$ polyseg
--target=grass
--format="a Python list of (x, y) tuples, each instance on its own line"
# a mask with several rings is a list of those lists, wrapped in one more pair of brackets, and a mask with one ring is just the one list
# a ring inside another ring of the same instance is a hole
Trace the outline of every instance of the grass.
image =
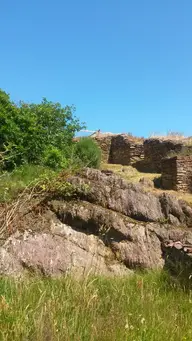
[[(101, 164), (101, 169), (107, 170), (105, 169), (111, 170), (116, 174), (121, 176), (123, 178), (129, 182), (134, 183), (138, 183), (140, 179), (144, 177), (153, 181), (155, 178), (159, 178), (162, 174), (150, 173), (144, 173), (137, 171), (134, 167), (130, 166), (124, 166), (117, 164)], [(148, 191), (155, 193), (160, 194), (163, 192), (171, 194), (175, 196), (179, 199), (184, 200), (190, 204), (192, 204), (192, 194), (188, 193), (180, 192), (172, 190), (166, 190), (158, 188), (145, 187), (147, 188), (144, 188)]]
[[(56, 176), (59, 171), (54, 171), (48, 167), (36, 165), (24, 165), (17, 168), (12, 172), (0, 173), (0, 203), (9, 202), (16, 197), (18, 193), (25, 189), (28, 186), (36, 184), (39, 180), (44, 179), (49, 179)], [(144, 177), (153, 181), (156, 178), (160, 177), (161, 174), (149, 173), (142, 173), (138, 171), (132, 166), (124, 166), (117, 164), (107, 164), (103, 163), (101, 166), (101, 169), (107, 169), (112, 170), (115, 174), (119, 175), (126, 180), (133, 183), (138, 183), (141, 178)], [(192, 205), (192, 194), (173, 191), (169, 191), (158, 189), (149, 188), (146, 190), (152, 191), (157, 193), (166, 192), (170, 193), (174, 195), (179, 199), (185, 200)]]
[(191, 135), (190, 137), (184, 136), (184, 134), (179, 132), (171, 132), (171, 131), (166, 134), (163, 135), (159, 134), (154, 134), (154, 133), (148, 138), (157, 139), (164, 140), (164, 141), (168, 140), (177, 141), (183, 143), (185, 145), (191, 146), (192, 144), (192, 139)]
[(28, 186), (34, 184), (39, 180), (46, 177), (49, 178), (55, 174), (57, 173), (47, 167), (35, 165), (28, 165), (28, 164), (17, 168), (12, 172), (5, 172), (0, 174), (0, 202), (8, 202), (12, 200), (13, 198), (17, 196), (18, 192), (19, 192), (23, 190)]
[(165, 273), (154, 272), (143, 275), (137, 274), (127, 278), (105, 279), (100, 277), (94, 278), (87, 278), (80, 281), (76, 281), (68, 277), (61, 279), (40, 279), (36, 278), (20, 281), (2, 278), (0, 280), (0, 291), (1, 295), (0, 304), (0, 340), (7, 341), (79, 341), (168, 341), (192, 341), (192, 329), (191, 325), (192, 313), (192, 292), (186, 292), (180, 288), (173, 285)]
[(135, 168), (131, 166), (125, 166), (118, 164), (106, 164), (104, 162), (101, 166), (101, 169), (106, 170), (111, 170), (116, 174), (120, 176), (129, 182), (135, 183), (139, 182), (140, 179), (144, 177), (148, 179), (153, 180), (157, 177), (158, 177), (162, 174), (150, 173), (142, 173), (140, 172)]

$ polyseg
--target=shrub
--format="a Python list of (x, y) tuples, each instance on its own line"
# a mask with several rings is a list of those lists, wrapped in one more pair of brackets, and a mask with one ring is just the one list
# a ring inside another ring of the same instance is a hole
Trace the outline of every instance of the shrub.
[(49, 146), (45, 151), (43, 159), (43, 163), (44, 165), (49, 167), (53, 169), (55, 169), (66, 168), (68, 164), (67, 160), (65, 157), (63, 152), (57, 148), (52, 146)]
[[(40, 104), (19, 102), (19, 104), (12, 103), (8, 94), (0, 90), (0, 153), (4, 153), (4, 168), (9, 170), (24, 163), (42, 164), (44, 158), (46, 153), (50, 153), (46, 157), (46, 162), (50, 163), (52, 167), (56, 167), (58, 161), (62, 163), (61, 154), (65, 155), (65, 150), (73, 144), (73, 139), (75, 132), (80, 130), (83, 126), (74, 115), (75, 110), (74, 106), (67, 106), (63, 108), (60, 104), (47, 101), (44, 97)], [(48, 152), (46, 151), (52, 148), (54, 149)], [(53, 165), (55, 159), (56, 164)]]
[(76, 144), (75, 149), (75, 154), (78, 159), (80, 164), (83, 166), (88, 167), (99, 168), (101, 160), (101, 151), (100, 149), (94, 140), (91, 138), (86, 137), (82, 137)]

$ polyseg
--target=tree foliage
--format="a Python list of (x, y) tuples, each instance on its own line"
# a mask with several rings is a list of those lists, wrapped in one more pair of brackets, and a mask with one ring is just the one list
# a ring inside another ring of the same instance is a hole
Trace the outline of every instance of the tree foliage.
[(9, 169), (24, 163), (47, 164), (55, 167), (59, 165), (61, 166), (65, 163), (69, 153), (70, 148), (73, 143), (73, 139), (75, 132), (80, 130), (83, 126), (74, 115), (75, 110), (75, 106), (67, 106), (63, 108), (60, 103), (54, 103), (44, 98), (43, 99), (40, 104), (32, 103), (26, 103), (22, 101), (17, 104), (12, 102), (8, 94), (1, 90), (0, 91), (0, 151), (1, 155), (4, 155), (4, 167)]

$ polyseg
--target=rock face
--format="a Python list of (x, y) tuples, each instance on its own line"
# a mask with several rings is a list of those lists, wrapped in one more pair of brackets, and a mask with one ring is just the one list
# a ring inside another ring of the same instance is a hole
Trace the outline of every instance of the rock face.
[[(74, 184), (80, 186), (84, 184), (88, 185), (90, 189), (86, 196), (86, 200), (101, 206), (123, 214), (139, 221), (150, 222), (166, 222), (165, 221), (178, 225), (182, 224), (185, 225), (192, 226), (192, 210), (190, 206), (176, 199), (173, 195), (165, 194), (159, 196), (145, 190), (143, 186), (139, 184), (130, 184), (120, 177), (116, 175), (107, 175), (97, 170), (87, 169), (80, 175), (69, 180)], [(185, 214), (187, 210), (189, 214)]]
[[(4, 245), (0, 250), (1, 254), (4, 255), (4, 261), (0, 265), (0, 274), (10, 274), (22, 276), (27, 271), (31, 273), (40, 274), (47, 276), (60, 276), (69, 273), (76, 276), (86, 275), (88, 272), (94, 274), (116, 275), (119, 274), (129, 274), (130, 272), (126, 267), (116, 261), (111, 250), (105, 247), (105, 245), (100, 239), (93, 235), (87, 235), (83, 233), (75, 231), (70, 227), (57, 221), (51, 223), (50, 229), (50, 233), (32, 233), (28, 230), (25, 234), (16, 233), (8, 239)], [(7, 268), (5, 268), (5, 261), (7, 264)]]
[(144, 186), (140, 184), (136, 185), (130, 184), (116, 175), (91, 169), (85, 169), (82, 173), (69, 179), (71, 183), (79, 187), (87, 185), (88, 190), (76, 198), (67, 199), (50, 195), (44, 198), (38, 205), (38, 210), (36, 203), (29, 209), (19, 212), (18, 216), (12, 223), (12, 234), (6, 237), (0, 248), (0, 274), (22, 276), (30, 273), (41, 274), (45, 276), (61, 276), (65, 274), (71, 274), (78, 277), (88, 273), (109, 276), (130, 275), (134, 269), (164, 268), (166, 259), (164, 246), (172, 242), (179, 242), (185, 245), (192, 245), (192, 208), (185, 203), (167, 194), (157, 195), (146, 192)]

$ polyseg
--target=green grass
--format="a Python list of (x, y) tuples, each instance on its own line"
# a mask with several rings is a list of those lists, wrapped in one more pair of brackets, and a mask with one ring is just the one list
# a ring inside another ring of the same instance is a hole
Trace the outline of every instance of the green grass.
[(13, 199), (18, 193), (19, 192), (23, 190), (28, 186), (30, 185), (34, 185), (39, 180), (46, 177), (49, 178), (55, 174), (57, 173), (47, 167), (35, 165), (29, 165), (27, 164), (17, 168), (12, 172), (8, 172), (0, 173), (0, 202), (7, 202)]
[(74, 341), (187, 341), (192, 341), (192, 297), (191, 292), (186, 292), (180, 288), (173, 285), (166, 274), (156, 273), (150, 273), (143, 275), (138, 274), (128, 278), (106, 279), (100, 277), (96, 278), (88, 278), (81, 281), (76, 281), (70, 278), (56, 279), (33, 279), (22, 281), (18, 281), (2, 278), (0, 282), (0, 339), (4, 341)]

